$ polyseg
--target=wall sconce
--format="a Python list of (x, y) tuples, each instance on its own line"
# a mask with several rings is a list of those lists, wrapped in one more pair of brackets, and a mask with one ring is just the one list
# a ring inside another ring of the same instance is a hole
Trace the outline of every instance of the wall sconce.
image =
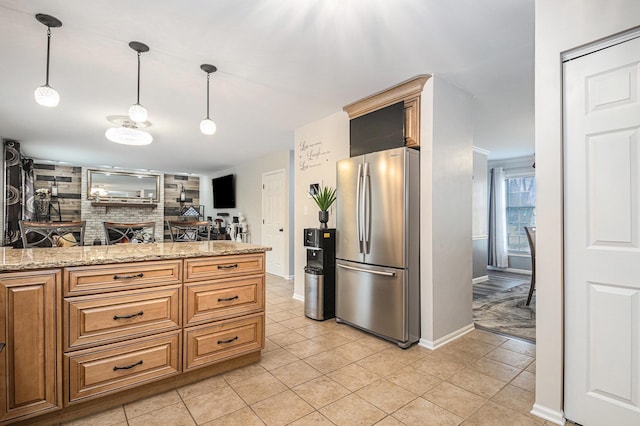
[(186, 194), (184, 188), (184, 186), (182, 185), (179, 199), (181, 203), (186, 201)]
[(58, 187), (56, 179), (56, 177), (54, 177), (51, 186), (51, 197), (54, 198), (58, 197)]

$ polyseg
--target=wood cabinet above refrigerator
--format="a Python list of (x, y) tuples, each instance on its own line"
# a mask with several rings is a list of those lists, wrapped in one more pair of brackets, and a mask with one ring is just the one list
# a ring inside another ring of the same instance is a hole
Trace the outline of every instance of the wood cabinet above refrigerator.
[(423, 88), (430, 75), (419, 75), (415, 77), (384, 90), (373, 94), (367, 97), (344, 106), (343, 109), (348, 114), (350, 119), (354, 119), (402, 101), (404, 104), (404, 130), (405, 146), (417, 148), (420, 146), (420, 99)]

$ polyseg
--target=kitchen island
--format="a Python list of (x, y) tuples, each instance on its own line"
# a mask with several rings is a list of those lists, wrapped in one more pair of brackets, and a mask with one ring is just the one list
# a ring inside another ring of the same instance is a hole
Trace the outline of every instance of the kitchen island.
[(0, 346), (5, 345), (0, 353), (1, 389), (0, 424), (26, 423), (57, 423), (191, 383), (259, 360), (264, 343), (265, 253), (269, 247), (225, 241), (208, 241), (188, 243), (123, 244), (122, 245), (23, 249), (0, 248)]

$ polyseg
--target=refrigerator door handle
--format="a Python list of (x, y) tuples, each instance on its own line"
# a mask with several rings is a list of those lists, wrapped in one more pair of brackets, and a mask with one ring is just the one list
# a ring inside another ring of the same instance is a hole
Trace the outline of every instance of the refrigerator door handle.
[(397, 274), (395, 272), (381, 271), (377, 271), (360, 268), (350, 266), (341, 264), (336, 265), (340, 268), (361, 272), (379, 275), (391, 277), (393, 277)]
[(369, 163), (364, 163), (363, 178), (363, 194), (362, 198), (363, 210), (363, 253), (368, 254), (370, 249), (370, 238), (371, 234), (370, 230), (371, 222), (371, 204), (369, 184), (370, 184), (369, 167)]
[(359, 253), (364, 253), (364, 249), (362, 219), (362, 163), (359, 163), (358, 166), (357, 183), (356, 196), (356, 223), (358, 235)]

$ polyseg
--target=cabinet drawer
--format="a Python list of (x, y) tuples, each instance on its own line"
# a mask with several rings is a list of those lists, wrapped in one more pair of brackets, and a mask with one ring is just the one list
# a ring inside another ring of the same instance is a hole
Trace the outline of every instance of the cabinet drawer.
[(193, 327), (185, 330), (185, 370), (191, 369), (221, 361), (234, 357), (259, 350), (264, 347), (264, 323), (263, 314), (259, 313), (232, 320), (221, 321), (214, 324)]
[(181, 260), (172, 260), (170, 261), (153, 261), (106, 265), (99, 265), (64, 268), (65, 281), (64, 296), (79, 295), (101, 292), (114, 291), (181, 283)]
[(111, 343), (120, 340), (180, 328), (181, 322), (180, 284), (156, 289), (133, 290), (114, 293), (105, 293), (93, 296), (86, 296), (67, 298), (64, 303), (65, 327), (67, 331), (65, 338), (65, 349), (70, 350), (97, 344)]
[(71, 403), (102, 395), (119, 391), (180, 373), (181, 333), (179, 331), (133, 340), (126, 343), (109, 345), (93, 349), (73, 352), (65, 355), (65, 368), (68, 374), (67, 402)]
[(250, 277), (185, 284), (185, 326), (208, 321), (216, 320), (258, 312), (264, 310), (264, 275), (255, 275)]
[(256, 254), (210, 257), (185, 259), (185, 282), (189, 282), (222, 278), (253, 274), (264, 273), (264, 253), (256, 253)]

